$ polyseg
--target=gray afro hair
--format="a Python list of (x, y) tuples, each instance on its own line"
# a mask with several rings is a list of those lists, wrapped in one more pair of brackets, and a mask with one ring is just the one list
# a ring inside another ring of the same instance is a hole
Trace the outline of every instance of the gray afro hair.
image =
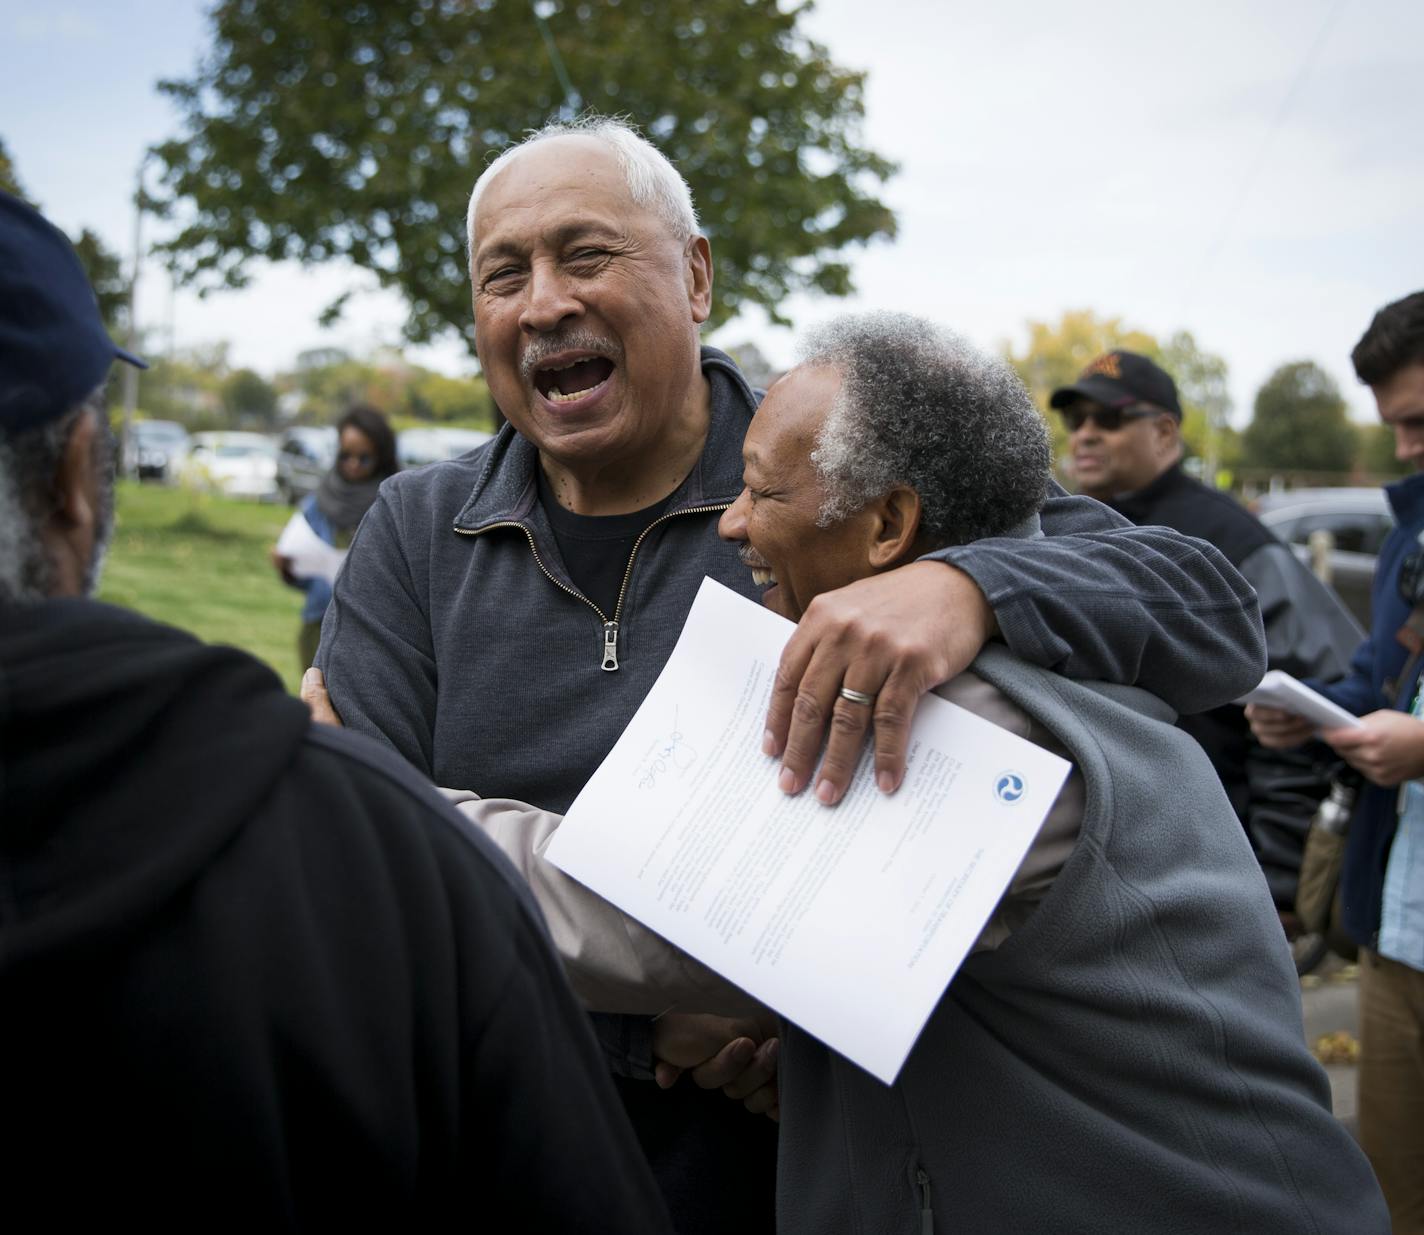
[(811, 457), (826, 491), (818, 522), (824, 527), (848, 516), (900, 483), (914, 489), (922, 501), (921, 536), (927, 547), (942, 547), (1008, 532), (1037, 511), (1046, 499), (1051, 450), (1046, 426), (1021, 381), (1006, 363), (980, 351), (960, 336), (912, 315), (882, 312), (842, 316), (812, 332), (800, 346), (801, 364), (836, 368), (843, 384), (827, 415)]

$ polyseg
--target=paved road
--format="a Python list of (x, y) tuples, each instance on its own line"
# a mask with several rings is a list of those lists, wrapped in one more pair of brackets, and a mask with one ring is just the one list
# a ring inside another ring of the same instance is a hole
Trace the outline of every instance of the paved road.
[[(1357, 985), (1354, 966), (1346, 966), (1332, 955), (1313, 974), (1302, 980), (1302, 999), (1307, 1042), (1313, 1045), (1320, 1036), (1344, 1030), (1354, 1036), (1358, 1035)], [(1352, 1132), (1356, 1132), (1356, 1067), (1352, 1064), (1325, 1064), (1331, 1083), (1334, 1112)]]

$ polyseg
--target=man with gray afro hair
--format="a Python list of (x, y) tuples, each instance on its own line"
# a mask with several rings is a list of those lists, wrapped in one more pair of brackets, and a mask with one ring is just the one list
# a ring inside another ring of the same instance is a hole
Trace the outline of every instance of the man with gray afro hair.
[(1046, 497), (1051, 454), (1045, 425), (1020, 380), (1005, 363), (978, 350), (960, 335), (908, 314), (882, 312), (840, 317), (810, 334), (798, 351), (803, 365), (833, 367), (841, 373), (842, 389), (830, 407), (811, 458), (826, 490), (818, 521), (824, 527), (847, 516), (900, 483), (917, 491), (921, 505), (921, 536), (925, 550), (966, 543), (1012, 529), (1037, 511)]

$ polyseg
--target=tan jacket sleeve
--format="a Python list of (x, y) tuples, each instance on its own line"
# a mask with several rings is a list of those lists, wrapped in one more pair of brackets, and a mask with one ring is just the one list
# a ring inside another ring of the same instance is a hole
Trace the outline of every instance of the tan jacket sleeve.
[(561, 815), (507, 799), (483, 799), (470, 791), (441, 790), (465, 817), (487, 835), (516, 867), (533, 891), (574, 990), (590, 1011), (657, 1015), (674, 1008), (684, 1012), (710, 1012), (728, 1016), (756, 1014), (764, 1009), (750, 996), (555, 867), (543, 854), (562, 821)]

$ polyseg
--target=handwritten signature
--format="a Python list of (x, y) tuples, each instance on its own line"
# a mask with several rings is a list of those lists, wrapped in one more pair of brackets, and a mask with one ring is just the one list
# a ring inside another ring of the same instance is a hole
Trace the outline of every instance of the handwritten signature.
[(697, 753), (687, 742), (677, 726), (677, 715), (675, 711), (673, 732), (657, 743), (653, 752), (640, 769), (638, 787), (642, 791), (656, 788), (659, 777), (672, 770), (681, 776), (697, 761)]

